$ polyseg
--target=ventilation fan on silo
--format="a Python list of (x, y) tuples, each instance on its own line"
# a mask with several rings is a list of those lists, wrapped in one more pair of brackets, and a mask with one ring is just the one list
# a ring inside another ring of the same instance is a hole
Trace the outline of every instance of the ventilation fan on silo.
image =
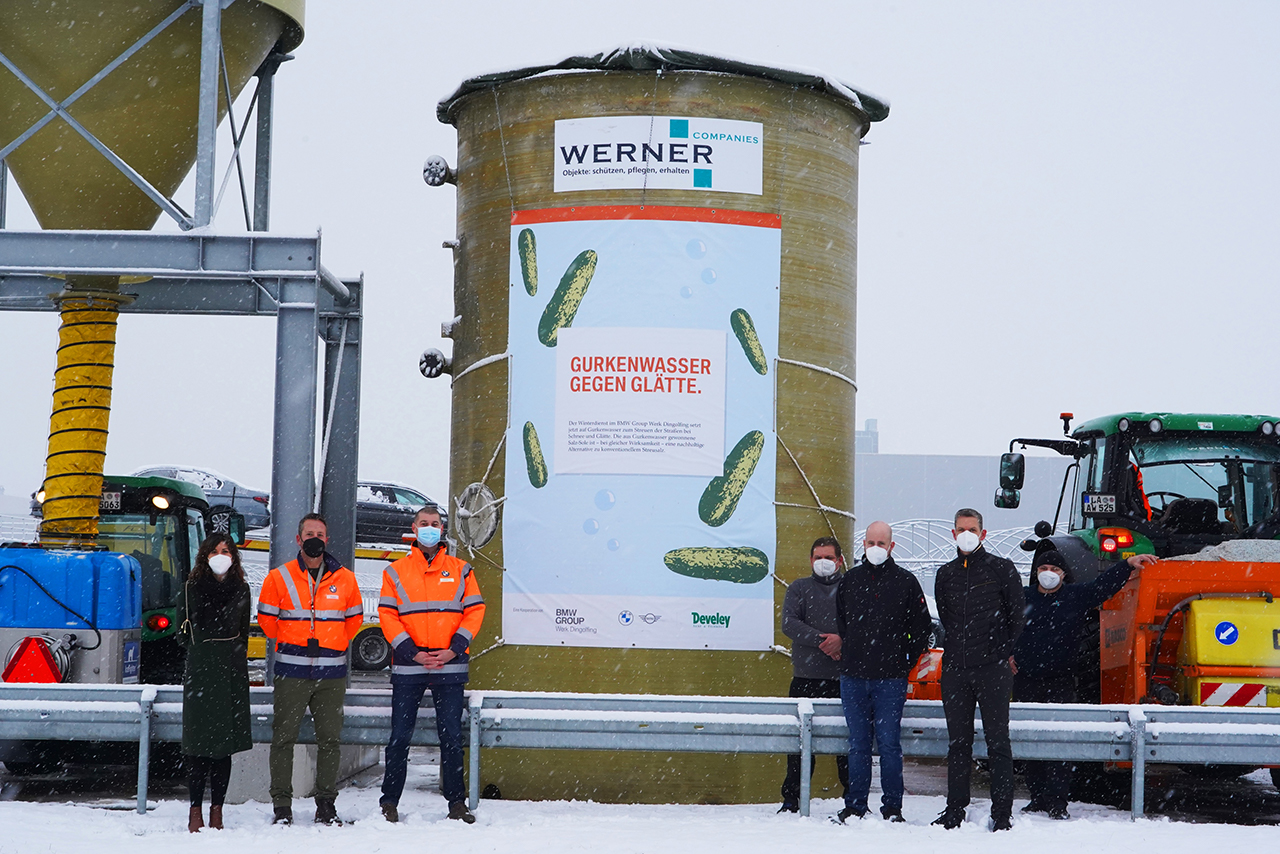
[(476, 482), (468, 485), (455, 500), (456, 510), (453, 526), (456, 536), (461, 543), (472, 548), (480, 548), (489, 542), (494, 535), (500, 520), (500, 505), (493, 493), (485, 484)]

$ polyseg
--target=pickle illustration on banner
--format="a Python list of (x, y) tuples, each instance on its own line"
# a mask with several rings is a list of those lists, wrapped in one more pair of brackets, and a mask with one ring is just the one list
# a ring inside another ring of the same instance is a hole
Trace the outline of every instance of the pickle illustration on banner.
[(712, 527), (723, 525), (732, 516), (762, 453), (765, 435), (759, 431), (751, 431), (742, 437), (725, 459), (723, 467), (723, 475), (713, 478), (705, 489), (699, 502), (698, 513), (701, 520)]
[(730, 316), (731, 327), (753, 369), (760, 375), (766, 375), (768, 368), (767, 359), (750, 315), (745, 309), (740, 308), (733, 311)]
[(669, 551), (664, 556), (664, 562), (671, 571), (690, 577), (711, 580), (717, 580), (743, 584), (753, 584), (765, 578), (769, 572), (768, 556), (763, 552), (752, 547), (687, 547)]
[(535, 235), (531, 229), (525, 228), (519, 234), (517, 240), (517, 247), (525, 289), (530, 296), (536, 295), (538, 283), (538, 278)]
[(537, 432), (532, 422), (526, 422), (523, 429), (523, 442), (529, 479), (533, 487), (538, 488), (545, 486), (548, 480), (548, 468), (540, 444)]
[(585, 250), (577, 256), (567, 269), (546, 307), (538, 326), (538, 340), (547, 347), (556, 347), (559, 328), (570, 327), (590, 283), (596, 267), (598, 256), (594, 250)]

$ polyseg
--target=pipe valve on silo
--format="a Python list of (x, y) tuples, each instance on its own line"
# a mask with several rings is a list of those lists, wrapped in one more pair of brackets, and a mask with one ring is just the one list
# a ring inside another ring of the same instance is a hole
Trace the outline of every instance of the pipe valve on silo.
[(452, 373), (452, 366), (450, 360), (439, 349), (432, 348), (425, 350), (420, 359), (419, 366), (420, 371), (425, 378), (434, 379), (445, 373)]
[(444, 158), (438, 155), (433, 155), (426, 160), (423, 170), (423, 179), (428, 185), (438, 187), (447, 183), (457, 185), (457, 174)]

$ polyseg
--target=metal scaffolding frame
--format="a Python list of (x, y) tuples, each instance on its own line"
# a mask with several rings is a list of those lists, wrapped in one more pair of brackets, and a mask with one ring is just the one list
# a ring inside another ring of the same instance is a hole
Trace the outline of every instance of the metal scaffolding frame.
[[(60, 276), (91, 275), (142, 277), (121, 313), (255, 316), (277, 317), (272, 483), (272, 564), (279, 565), (294, 555), (294, 530), (300, 516), (319, 508), (329, 519), (329, 551), (348, 566), (354, 562), (356, 482), (357, 478), (363, 279), (339, 279), (321, 265), (321, 237), (209, 234), (222, 194), (216, 191), (216, 144), (219, 83), (225, 88), (234, 150), (221, 186), (225, 190), (232, 168), (238, 170), (246, 223), (255, 233), (267, 230), (269, 221), (274, 73), (292, 56), (273, 51), (256, 72), (258, 84), (248, 113), (237, 133), (230, 88), (222, 61), (221, 12), (236, 0), (188, 0), (62, 101), (55, 100), (9, 58), (0, 53), (0, 63), (47, 104), (50, 112), (0, 148), (0, 310), (56, 311)], [(70, 115), (71, 105), (185, 14), (201, 8), (201, 50), (194, 215), (188, 214)], [(61, 231), (17, 232), (5, 229), (7, 170), (2, 160), (55, 119), (67, 123), (187, 232), (182, 234), (129, 231)], [(252, 221), (239, 150), (256, 110), (257, 126)], [(322, 472), (315, 469), (319, 341), (324, 343)]]

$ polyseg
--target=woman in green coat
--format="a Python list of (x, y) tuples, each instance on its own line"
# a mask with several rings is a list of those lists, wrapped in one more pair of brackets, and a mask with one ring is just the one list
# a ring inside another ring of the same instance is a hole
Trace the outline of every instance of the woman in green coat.
[(251, 749), (247, 640), (250, 626), (250, 593), (234, 540), (223, 534), (212, 534), (200, 546), (194, 566), (178, 598), (179, 641), (187, 650), (184, 685), (182, 751), (189, 772), (190, 812), (188, 831), (196, 832), (203, 826), (202, 805), (205, 783), (210, 783), (209, 827), (222, 829), (222, 807), (229, 781), (233, 754)]

